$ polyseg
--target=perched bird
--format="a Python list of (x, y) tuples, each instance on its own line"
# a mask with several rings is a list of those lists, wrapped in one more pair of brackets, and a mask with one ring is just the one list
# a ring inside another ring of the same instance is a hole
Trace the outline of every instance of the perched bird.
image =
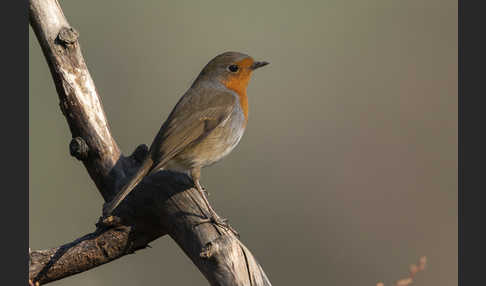
[(268, 64), (268, 62), (256, 61), (251, 57), (245, 54), (237, 52), (226, 52), (215, 57), (205, 66), (191, 86), (180, 99), (163, 124), (150, 147), (149, 154), (136, 173), (122, 188), (116, 195), (113, 200), (103, 205), (103, 215), (108, 216), (141, 180), (146, 176), (161, 170), (170, 170), (187, 173), (192, 179), (198, 191), (202, 197), (211, 215), (208, 219), (222, 226), (226, 225), (224, 221), (220, 220), (210, 205), (199, 182), (202, 167), (208, 166), (220, 160), (231, 152), (239, 142), (245, 130), (248, 119), (248, 108), (247, 87), (253, 71)]

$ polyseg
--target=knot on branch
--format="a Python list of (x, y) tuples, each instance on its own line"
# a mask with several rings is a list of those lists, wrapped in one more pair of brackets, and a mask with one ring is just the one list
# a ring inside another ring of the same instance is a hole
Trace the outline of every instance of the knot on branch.
[(199, 254), (201, 258), (208, 259), (215, 256), (219, 253), (228, 251), (229, 250), (233, 247), (235, 243), (238, 244), (238, 239), (237, 241), (234, 237), (227, 235), (223, 235), (221, 236), (220, 236), (214, 240), (209, 242), (204, 246)]
[(87, 159), (88, 155), (89, 148), (87, 144), (83, 138), (79, 137), (74, 137), (71, 141), (69, 145), (70, 153), (71, 155), (79, 160), (83, 161)]
[(61, 44), (62, 44), (65, 46), (73, 45), (77, 40), (79, 36), (79, 34), (74, 28), (70, 27), (62, 27), (60, 31), (57, 38)]

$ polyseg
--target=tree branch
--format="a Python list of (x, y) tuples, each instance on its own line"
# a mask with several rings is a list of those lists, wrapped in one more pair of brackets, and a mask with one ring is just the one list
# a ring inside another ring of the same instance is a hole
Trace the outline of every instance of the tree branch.
[(60, 101), (60, 107), (67, 120), (73, 138), (79, 137), (80, 144), (85, 144), (85, 152), (78, 154), (92, 178), (105, 200), (111, 196), (115, 186), (116, 174), (110, 174), (115, 170), (114, 166), (120, 157), (120, 150), (111, 135), (101, 101), (80, 50), (77, 31), (72, 29), (64, 16), (58, 1), (47, 1), (31, 0), (29, 7), (29, 15), (30, 23), (38, 39), (52, 75)]
[[(178, 173), (163, 171), (145, 178), (116, 210), (110, 220), (98, 223), (95, 231), (67, 244), (53, 249), (30, 251), (29, 274), (29, 284), (43, 284), (91, 269), (147, 246), (152, 241), (166, 234), (170, 235), (184, 251), (212, 285), (271, 285), (263, 270), (251, 253), (231, 232), (208, 223), (201, 224), (201, 220), (208, 212), (188, 176)], [(108, 123), (100, 99), (83, 58), (78, 40), (79, 35), (68, 23), (57, 0), (31, 0), (29, 9), (31, 25), (41, 46), (52, 75), (60, 101), (60, 107), (67, 120), (73, 139), (70, 144), (70, 153), (83, 162), (91, 178), (106, 201), (110, 200), (126, 179), (132, 175), (148, 152), (146, 145), (140, 145), (128, 158), (122, 155), (110, 132)]]

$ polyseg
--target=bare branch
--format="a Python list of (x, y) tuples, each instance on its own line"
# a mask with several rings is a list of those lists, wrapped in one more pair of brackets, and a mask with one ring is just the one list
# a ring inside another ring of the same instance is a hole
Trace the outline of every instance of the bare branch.
[[(43, 284), (91, 269), (135, 251), (146, 247), (148, 243), (168, 233), (185, 252), (212, 285), (271, 285), (264, 271), (248, 249), (231, 232), (209, 223), (200, 223), (208, 212), (201, 198), (193, 187), (193, 183), (188, 176), (178, 173), (163, 171), (145, 178), (116, 210), (112, 221), (105, 220), (97, 224), (97, 230), (72, 242), (56, 248), (45, 250), (30, 251), (29, 274), (29, 285)], [(83, 58), (78, 40), (79, 35), (68, 23), (57, 0), (31, 0), (29, 9), (31, 25), (38, 39), (50, 69), (60, 101), (61, 110), (65, 116), (73, 136), (70, 146), (70, 153), (83, 162), (88, 172), (106, 201), (110, 199), (124, 182), (125, 178), (134, 172), (148, 153), (146, 145), (140, 145), (130, 157), (122, 156), (117, 144), (111, 135), (101, 101)]]
[[(30, 23), (38, 39), (50, 69), (60, 101), (60, 107), (68, 122), (73, 138), (77, 138), (78, 144), (85, 144), (84, 153), (76, 154), (82, 160), (91, 176), (106, 201), (114, 191), (116, 177), (113, 173), (115, 165), (120, 157), (120, 150), (111, 135), (104, 111), (93, 81), (83, 58), (78, 40), (78, 32), (71, 27), (65, 17), (58, 2), (51, 0), (46, 1), (32, 0), (29, 6)], [(72, 150), (77, 149), (74, 145)]]
[(113, 229), (115, 228), (104, 231), (98, 231), (84, 236), (72, 242), (56, 248), (45, 250), (34, 251), (30, 253), (30, 260), (29, 271), (31, 278), (38, 282), (43, 283), (58, 280), (77, 273), (85, 271), (99, 265), (109, 262), (125, 253), (124, 248), (127, 244), (129, 232), (128, 228)]

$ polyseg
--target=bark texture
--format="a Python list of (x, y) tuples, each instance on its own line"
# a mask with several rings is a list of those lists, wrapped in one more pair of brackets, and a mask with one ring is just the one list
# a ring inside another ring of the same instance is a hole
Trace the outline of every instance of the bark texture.
[[(29, 284), (43, 284), (91, 269), (148, 246), (148, 243), (166, 234), (170, 235), (191, 259), (211, 285), (271, 285), (262, 268), (250, 252), (232, 232), (208, 223), (200, 223), (208, 212), (189, 177), (179, 173), (164, 171), (145, 178), (115, 211), (114, 216), (99, 222), (93, 232), (85, 235), (74, 241), (52, 249), (30, 251), (29, 270)], [(111, 134), (101, 101), (82, 55), (78, 39), (79, 33), (69, 25), (57, 0), (31, 0), (29, 7), (30, 23), (36, 35), (48, 64), (59, 96), (61, 110), (66, 119), (73, 137), (69, 145), (71, 154), (82, 161), (105, 201), (109, 201), (124, 183), (137, 169), (148, 152), (147, 146), (141, 145), (129, 156), (123, 156)]]

